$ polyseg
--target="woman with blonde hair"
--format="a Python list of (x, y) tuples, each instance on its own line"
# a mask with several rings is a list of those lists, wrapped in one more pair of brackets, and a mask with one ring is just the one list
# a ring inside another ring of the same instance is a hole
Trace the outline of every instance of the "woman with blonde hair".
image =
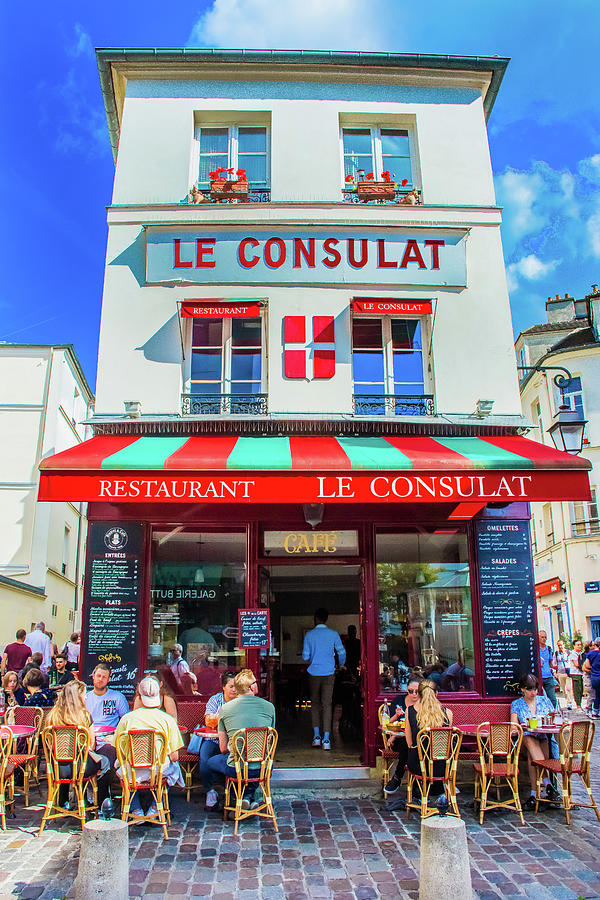
[[(53, 708), (49, 712), (45, 727), (59, 726), (77, 726), (87, 729), (89, 734), (88, 756), (84, 773), (84, 778), (95, 775), (104, 776), (110, 768), (110, 761), (105, 755), (94, 753), (95, 743), (95, 735), (91, 716), (85, 705), (86, 688), (84, 683), (75, 680), (66, 684), (60, 693)], [(68, 798), (68, 784), (61, 784), (59, 792), (59, 806), (64, 806)], [(60, 778), (69, 778), (72, 773), (71, 765), (59, 766)], [(107, 794), (107, 785), (99, 783), (99, 804)]]
[(2, 679), (2, 689), (5, 694), (6, 706), (9, 707), (22, 705), (25, 698), (25, 692), (19, 680), (18, 672), (8, 670)]
[[(405, 733), (408, 749), (408, 769), (415, 775), (421, 775), (417, 746), (417, 734), (421, 729), (440, 727), (448, 727), (452, 726), (453, 716), (452, 711), (442, 706), (438, 701), (436, 685), (433, 681), (426, 679), (418, 684), (418, 701), (412, 706), (408, 707), (405, 728)], [(434, 777), (443, 777), (445, 764), (441, 761), (434, 764)], [(434, 796), (443, 793), (443, 788), (441, 782), (433, 782), (430, 793)]]

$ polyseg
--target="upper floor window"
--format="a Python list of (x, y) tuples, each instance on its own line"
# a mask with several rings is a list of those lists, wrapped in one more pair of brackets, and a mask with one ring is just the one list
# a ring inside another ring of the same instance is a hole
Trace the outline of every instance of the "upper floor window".
[(590, 490), (591, 496), (591, 501), (577, 501), (571, 503), (571, 516), (572, 536), (575, 537), (590, 534), (598, 534), (600, 531), (600, 522), (596, 488), (595, 487)]
[(379, 318), (355, 317), (352, 326), (352, 344), (355, 411), (360, 414), (429, 414), (433, 412), (432, 396), (425, 394), (422, 337), (422, 324), (420, 319), (399, 319), (383, 316)]
[(383, 172), (389, 171), (392, 180), (401, 185), (406, 178), (406, 189), (410, 190), (413, 186), (409, 130), (405, 129), (376, 127), (342, 128), (344, 166), (344, 178), (351, 174), (357, 182), (361, 170), (366, 174), (372, 172), (375, 180), (381, 180)]
[(209, 173), (222, 166), (226, 169), (244, 169), (250, 185), (257, 187), (265, 187), (269, 184), (268, 165), (268, 130), (266, 126), (239, 125), (230, 126), (200, 127), (197, 132), (199, 143), (199, 168), (198, 181), (201, 187), (209, 187)]
[(566, 388), (562, 390), (562, 395), (561, 402), (567, 405), (573, 410), (577, 412), (583, 417), (584, 415), (583, 392), (581, 379), (578, 375), (571, 378), (570, 382)]

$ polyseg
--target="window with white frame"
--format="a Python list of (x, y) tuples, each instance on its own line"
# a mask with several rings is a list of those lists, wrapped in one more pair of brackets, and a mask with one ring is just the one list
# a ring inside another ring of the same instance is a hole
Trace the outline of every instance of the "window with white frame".
[(597, 490), (595, 487), (591, 489), (591, 501), (577, 501), (571, 503), (571, 513), (572, 535), (574, 537), (590, 534), (596, 534), (600, 532), (600, 522), (597, 495)]
[(366, 175), (372, 172), (375, 180), (381, 180), (383, 172), (389, 171), (392, 181), (401, 184), (406, 180), (405, 188), (410, 191), (413, 186), (413, 177), (411, 161), (410, 135), (408, 129), (383, 127), (343, 127), (342, 132), (344, 167), (344, 178), (352, 174), (355, 181), (359, 180), (358, 172), (362, 170)]
[(64, 529), (63, 540), (62, 561), (61, 570), (63, 575), (68, 575), (70, 558), (71, 538), (71, 529), (69, 525), (65, 524)]
[(583, 393), (581, 377), (575, 376), (570, 379), (568, 386), (562, 390), (562, 397), (560, 402), (569, 406), (569, 408), (577, 412), (583, 417), (584, 413)]
[(241, 125), (232, 125), (228, 126), (198, 126), (196, 133), (199, 146), (199, 159), (198, 180), (200, 187), (209, 188), (209, 173), (220, 167), (232, 169), (234, 174), (238, 169), (243, 169), (251, 186), (264, 189), (269, 186), (268, 131), (267, 126)]
[(190, 365), (189, 390), (192, 394), (256, 395), (263, 392), (265, 385), (265, 369), (263, 361), (263, 348), (264, 344), (263, 325), (261, 318), (201, 318), (193, 320)]
[(531, 408), (531, 415), (532, 421), (535, 426), (539, 432), (539, 436), (540, 440), (543, 440), (544, 429), (541, 408), (541, 404), (539, 398), (532, 403)]
[[(417, 401), (413, 410), (416, 415), (423, 412), (418, 401), (425, 397), (425, 385), (423, 359), (422, 322), (419, 318), (402, 319), (385, 316), (375, 318), (355, 316), (352, 325), (353, 378), (355, 399), (369, 394), (374, 401), (373, 413), (398, 412), (395, 401), (400, 405), (401, 399)], [(385, 397), (389, 399), (389, 403), (384, 402)], [(381, 403), (376, 401), (381, 396)], [(405, 412), (411, 413), (409, 408)]]
[(543, 525), (545, 537), (545, 543), (547, 547), (555, 543), (555, 539), (553, 517), (552, 507), (551, 503), (544, 504), (542, 509)]

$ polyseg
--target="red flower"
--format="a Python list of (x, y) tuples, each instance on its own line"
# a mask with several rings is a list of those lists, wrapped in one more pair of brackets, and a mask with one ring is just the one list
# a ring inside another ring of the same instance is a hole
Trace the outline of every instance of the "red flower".
[(408, 183), (408, 179), (404, 178), (401, 183), (401, 184), (403, 187), (407, 185)]
[(390, 172), (389, 171), (386, 171), (382, 172), (382, 179), (388, 184), (391, 180)]
[(210, 172), (209, 173), (209, 180), (215, 180), (217, 177), (217, 173), (216, 171), (212, 171)]
[(226, 170), (227, 174), (232, 174), (234, 173), (234, 169), (233, 168), (229, 168), (227, 169)]
[(366, 174), (366, 180), (374, 180), (374, 173), (372, 172), (370, 172)]
[(237, 169), (235, 174), (237, 175), (239, 180), (245, 180), (246, 178), (246, 173), (245, 169), (241, 168)]
[(354, 181), (354, 175), (350, 174), (346, 176), (345, 181), (346, 183), (350, 183)]

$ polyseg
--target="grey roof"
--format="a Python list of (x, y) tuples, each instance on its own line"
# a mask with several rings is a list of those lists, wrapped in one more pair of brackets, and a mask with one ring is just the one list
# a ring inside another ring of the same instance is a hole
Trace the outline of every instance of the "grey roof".
[(237, 67), (255, 64), (305, 66), (370, 67), (414, 69), (431, 69), (487, 73), (490, 77), (490, 83), (484, 98), (485, 117), (489, 118), (505, 72), (510, 60), (506, 57), (466, 56), (355, 51), (226, 49), (222, 48), (96, 48), (96, 54), (112, 147), (115, 154), (118, 142), (119, 126), (111, 68), (112, 63), (158, 63), (166, 67), (184, 64), (201, 64), (231, 63)]
[(576, 349), (600, 343), (595, 336), (593, 328), (587, 327), (579, 329), (563, 338), (552, 346), (549, 352), (554, 352), (559, 350)]
[(554, 331), (563, 331), (567, 330), (571, 331), (585, 328), (588, 324), (586, 319), (578, 320), (574, 319), (566, 322), (545, 323), (534, 325), (520, 332), (520, 336), (542, 333), (550, 333)]

